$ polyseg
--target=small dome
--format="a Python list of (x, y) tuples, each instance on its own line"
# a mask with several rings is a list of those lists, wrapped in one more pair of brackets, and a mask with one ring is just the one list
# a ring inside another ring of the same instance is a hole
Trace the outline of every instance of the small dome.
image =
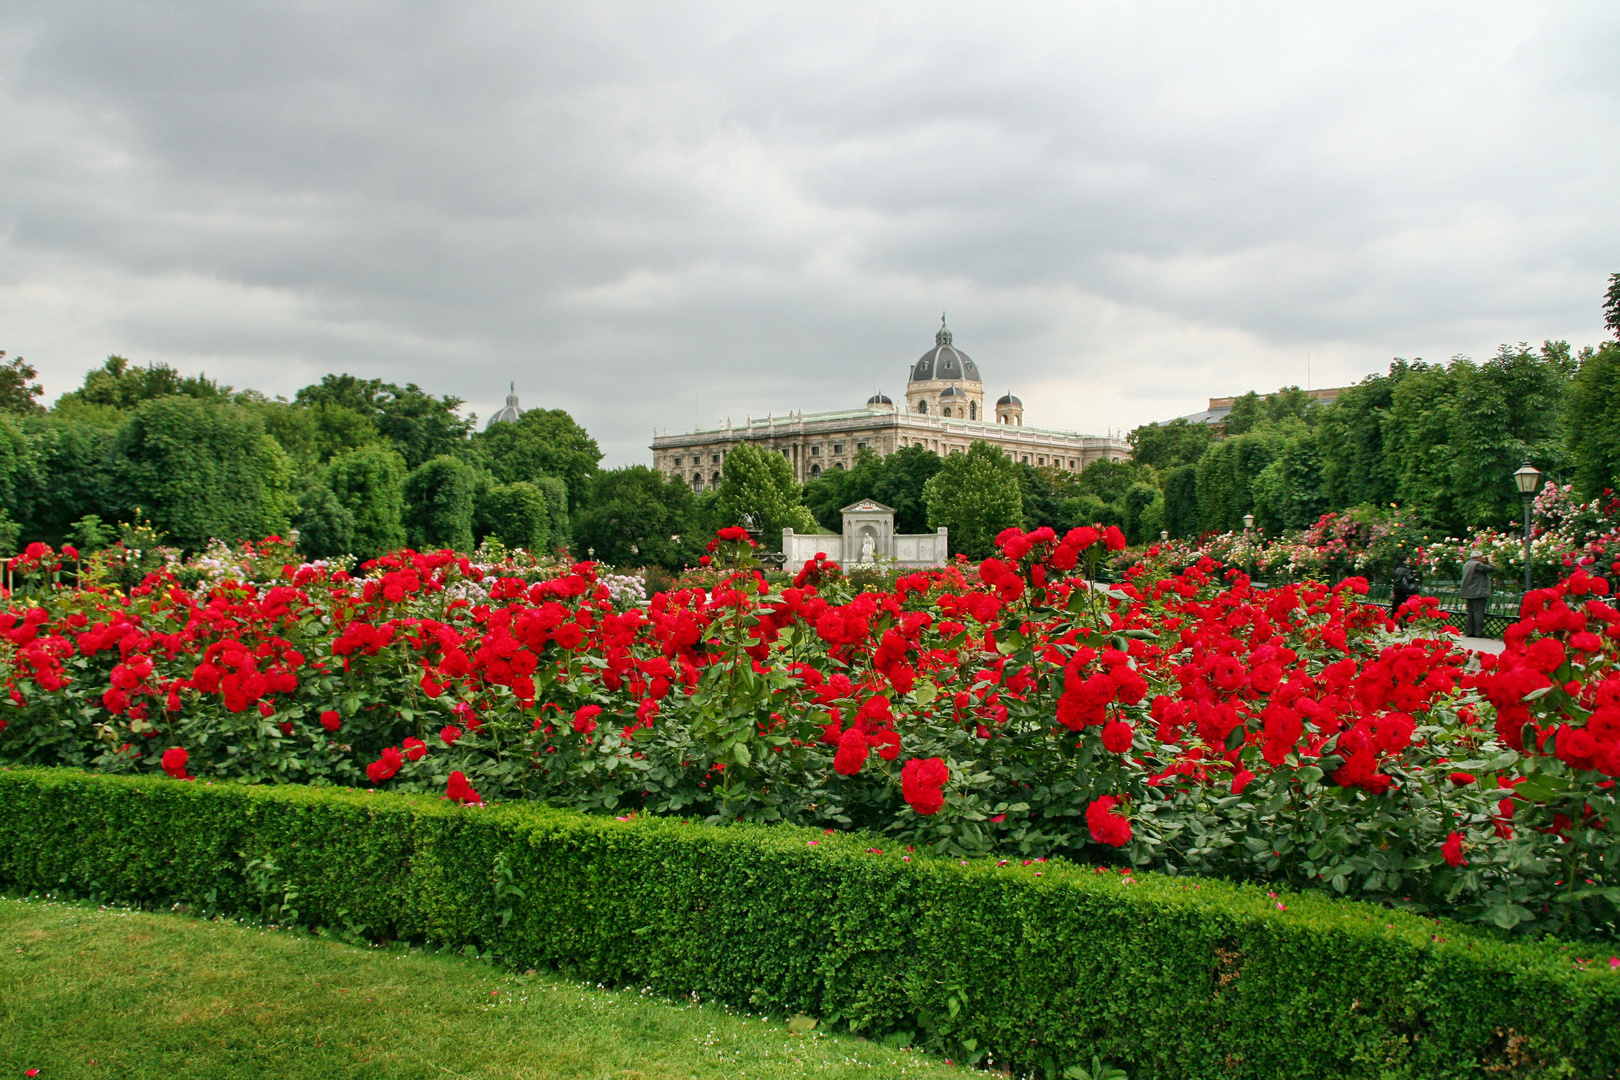
[(936, 347), (926, 353), (914, 364), (910, 377), (911, 382), (958, 380), (981, 383), (980, 373), (971, 359), (952, 345), (952, 333), (942, 324), (941, 329), (936, 334)]
[(491, 416), (486, 426), (486, 431), (496, 423), (517, 421), (523, 412), (518, 406), (518, 398), (515, 392), (515, 383), (510, 385), (505, 407)]
[(877, 406), (892, 406), (893, 402), (889, 397), (881, 393), (878, 393), (869, 398), (866, 403), (868, 407)]
[(941, 399), (952, 398), (964, 398), (968, 395), (963, 390), (955, 386), (951, 386), (944, 389), (939, 395)]
[(1009, 393), (999, 398), (996, 404), (999, 406), (1006, 406), (1008, 405), (1021, 407), (1022, 403), (1020, 399), (1014, 396)]

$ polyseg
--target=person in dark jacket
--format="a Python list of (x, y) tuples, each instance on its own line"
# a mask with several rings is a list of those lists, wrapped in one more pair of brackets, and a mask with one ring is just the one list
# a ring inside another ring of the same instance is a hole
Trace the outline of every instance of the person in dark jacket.
[(1497, 572), (1497, 567), (1486, 558), (1482, 551), (1475, 549), (1462, 567), (1460, 587), (1460, 595), (1466, 606), (1466, 635), (1472, 637), (1483, 637), (1485, 615), (1492, 589), (1491, 577)]
[(1409, 599), (1419, 593), (1421, 586), (1421, 580), (1419, 576), (1407, 562), (1403, 556), (1396, 561), (1392, 574), (1392, 587), (1390, 607), (1390, 614), (1392, 619), (1400, 607)]

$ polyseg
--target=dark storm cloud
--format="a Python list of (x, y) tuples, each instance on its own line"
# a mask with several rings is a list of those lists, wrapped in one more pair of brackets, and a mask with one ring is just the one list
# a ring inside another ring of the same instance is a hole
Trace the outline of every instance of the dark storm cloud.
[(616, 462), (643, 460), (651, 428), (857, 403), (877, 384), (896, 393), (943, 307), (993, 386), (1019, 389), (1035, 422), (1098, 431), (1194, 410), (1204, 396), (1305, 381), (1307, 355), (1316, 385), (1350, 381), (1400, 355), (1486, 354), (1505, 340), (1598, 336), (1598, 296), (1620, 248), (1614, 204), (1620, 20), (1610, 5), (997, 5), (127, 5), (8, 5), (0, 37), (0, 345), (39, 365), (54, 396), (113, 350), (284, 394), (332, 369), (383, 376), (462, 396), (487, 415), (513, 378), (526, 405), (563, 405), (591, 428)]

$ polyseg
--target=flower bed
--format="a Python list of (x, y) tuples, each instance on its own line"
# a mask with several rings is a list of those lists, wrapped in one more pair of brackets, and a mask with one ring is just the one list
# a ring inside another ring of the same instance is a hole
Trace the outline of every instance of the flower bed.
[(711, 999), (779, 1016), (799, 1013), (898, 1045), (924, 1046), (961, 1061), (1008, 1063), (1054, 1076), (1099, 1056), (1124, 1065), (1132, 1076), (1274, 1078), (1325, 1075), (1351, 1079), (1612, 1077), (1620, 1066), (1620, 978), (1589, 952), (1547, 944), (1507, 944), (1456, 926), (1365, 905), (1199, 879), (1101, 871), (1055, 862), (1028, 864), (907, 854), (871, 836), (844, 836), (791, 827), (707, 827), (648, 817), (626, 822), (524, 804), (465, 810), (436, 799), (292, 786), (179, 783), (164, 779), (93, 776), (63, 769), (0, 771), (0, 886), (260, 917), (368, 937), (477, 947), (516, 967), (551, 966), (573, 977)]
[(1416, 601), (1397, 624), (1357, 599), (1361, 580), (1257, 590), (1207, 560), (1165, 577), (1139, 566), (1120, 588), (1089, 587), (1082, 573), (1123, 543), (1115, 530), (1005, 532), (997, 559), (900, 577), (891, 590), (856, 592), (831, 563), (814, 562), (787, 587), (768, 586), (740, 529), (715, 541), (716, 585), (658, 594), (643, 608), (605, 586), (588, 563), (553, 576), (491, 573), (452, 553), (398, 553), (350, 575), (324, 566), (287, 566), (278, 581), (185, 586), (166, 568), (131, 589), (43, 589), (0, 616), (0, 665), (7, 683), (0, 761), (221, 780), (375, 787), (446, 795), (460, 802), (531, 799), (588, 811), (870, 830), (896, 845), (953, 856), (1059, 857), (1313, 888), (1534, 934), (1613, 939), (1617, 905), (1614, 775), (1620, 775), (1620, 617), (1601, 582), (1580, 573), (1533, 596), (1500, 661), (1458, 653)]

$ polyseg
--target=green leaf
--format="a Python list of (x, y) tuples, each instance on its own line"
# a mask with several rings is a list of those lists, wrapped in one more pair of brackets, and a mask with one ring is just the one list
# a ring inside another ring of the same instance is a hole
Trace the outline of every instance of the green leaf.
[(918, 681), (914, 689), (914, 699), (919, 706), (925, 706), (935, 700), (938, 695), (938, 690), (934, 683), (926, 680)]
[(748, 746), (745, 742), (739, 741), (732, 745), (732, 757), (736, 764), (746, 767), (752, 764), (752, 756)]
[(817, 1019), (799, 1013), (794, 1015), (789, 1021), (787, 1026), (790, 1033), (796, 1035), (807, 1035), (815, 1029), (818, 1023)]

